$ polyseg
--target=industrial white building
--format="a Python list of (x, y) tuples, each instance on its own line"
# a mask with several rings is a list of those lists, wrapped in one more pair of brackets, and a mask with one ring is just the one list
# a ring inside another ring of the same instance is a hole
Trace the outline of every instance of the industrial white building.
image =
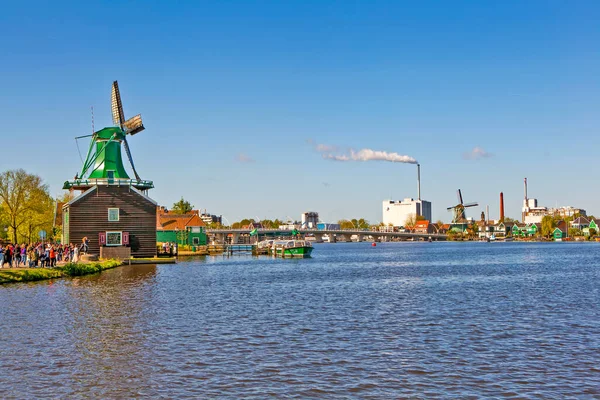
[(406, 198), (402, 201), (384, 200), (382, 209), (383, 213), (382, 222), (386, 225), (392, 224), (394, 226), (398, 227), (406, 225), (406, 221), (409, 217), (418, 215), (423, 216), (426, 220), (431, 221), (432, 214), (431, 213), (431, 202), (423, 200), (416, 200), (412, 198)]
[(527, 224), (537, 223), (541, 223), (543, 217), (548, 215), (548, 209), (545, 207), (539, 207), (537, 199), (533, 198), (527, 198), (523, 200), (522, 217), (523, 222)]
[(319, 221), (319, 214), (316, 212), (309, 212), (311, 211), (302, 213), (301, 220), (301, 227), (304, 229), (317, 229), (317, 225)]
[(540, 223), (544, 216), (550, 216), (571, 217), (577, 214), (584, 216), (586, 216), (586, 210), (569, 206), (554, 208), (549, 208), (538, 205), (538, 200), (534, 198), (528, 198), (528, 191), (527, 177), (524, 180), (524, 197), (522, 211), (522, 219), (525, 224)]

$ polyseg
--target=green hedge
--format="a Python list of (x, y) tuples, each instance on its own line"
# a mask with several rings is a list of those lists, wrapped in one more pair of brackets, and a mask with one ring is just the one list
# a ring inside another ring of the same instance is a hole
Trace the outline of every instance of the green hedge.
[(106, 260), (108, 261), (89, 263), (69, 263), (59, 267), (50, 268), (13, 269), (4, 271), (0, 270), (0, 284), (4, 283), (33, 281), (57, 278), (68, 276), (81, 276), (91, 274), (98, 273), (104, 270), (114, 268), (122, 265), (122, 262), (117, 260)]
[(51, 269), (30, 269), (2, 271), (0, 269), (0, 284), (4, 283), (17, 282), (21, 282), (43, 280), (55, 278), (59, 278), (63, 276), (63, 272), (59, 270)]

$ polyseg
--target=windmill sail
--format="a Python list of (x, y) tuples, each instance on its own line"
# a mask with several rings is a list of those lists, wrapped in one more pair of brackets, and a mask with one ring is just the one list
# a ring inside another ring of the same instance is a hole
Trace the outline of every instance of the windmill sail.
[(135, 176), (138, 181), (141, 179), (135, 168), (130, 149), (127, 141), (126, 134), (130, 134), (133, 135), (140, 132), (145, 129), (142, 122), (141, 113), (127, 120), (125, 120), (123, 108), (119, 89), (118, 85), (118, 81), (114, 81), (112, 86), (111, 99), (111, 104), (113, 123), (117, 126), (121, 127), (125, 134), (123, 141), (123, 144), (129, 161)]
[(131, 166), (135, 176), (138, 181), (141, 180), (141, 179), (136, 170), (134, 164), (128, 143), (126, 137), (125, 137), (123, 141), (124, 147), (126, 152)]
[(112, 86), (111, 99), (111, 109), (112, 113), (113, 123), (116, 126), (122, 127), (125, 121), (123, 109), (119, 89), (117, 81), (114, 81)]
[(133, 135), (140, 132), (145, 129), (145, 128), (142, 121), (141, 114), (139, 114), (129, 119), (123, 123), (124, 129), (128, 134)]

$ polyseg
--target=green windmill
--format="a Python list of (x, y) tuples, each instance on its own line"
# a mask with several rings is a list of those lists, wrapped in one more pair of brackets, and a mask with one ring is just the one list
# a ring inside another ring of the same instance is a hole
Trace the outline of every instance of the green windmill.
[[(143, 191), (153, 188), (153, 182), (141, 179), (135, 168), (127, 140), (128, 135), (134, 135), (144, 130), (142, 119), (139, 114), (125, 121), (118, 83), (114, 81), (112, 85), (111, 103), (113, 127), (107, 127), (88, 135), (77, 137), (76, 139), (91, 137), (89, 149), (81, 170), (72, 181), (64, 182), (63, 189), (85, 190), (96, 185), (107, 185), (130, 186)], [(122, 159), (121, 146), (123, 146), (136, 179), (130, 178), (124, 167)]]

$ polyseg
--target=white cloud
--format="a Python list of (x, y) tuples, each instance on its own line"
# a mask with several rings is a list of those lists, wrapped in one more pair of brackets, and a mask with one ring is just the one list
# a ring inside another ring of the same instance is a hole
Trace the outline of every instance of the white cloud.
[(493, 154), (486, 151), (482, 148), (478, 146), (475, 146), (471, 151), (463, 153), (463, 159), (468, 160), (476, 160), (484, 158), (489, 158), (493, 156)]
[(243, 153), (238, 153), (235, 158), (235, 160), (241, 163), (251, 163), (255, 162), (255, 160), (249, 156)]

